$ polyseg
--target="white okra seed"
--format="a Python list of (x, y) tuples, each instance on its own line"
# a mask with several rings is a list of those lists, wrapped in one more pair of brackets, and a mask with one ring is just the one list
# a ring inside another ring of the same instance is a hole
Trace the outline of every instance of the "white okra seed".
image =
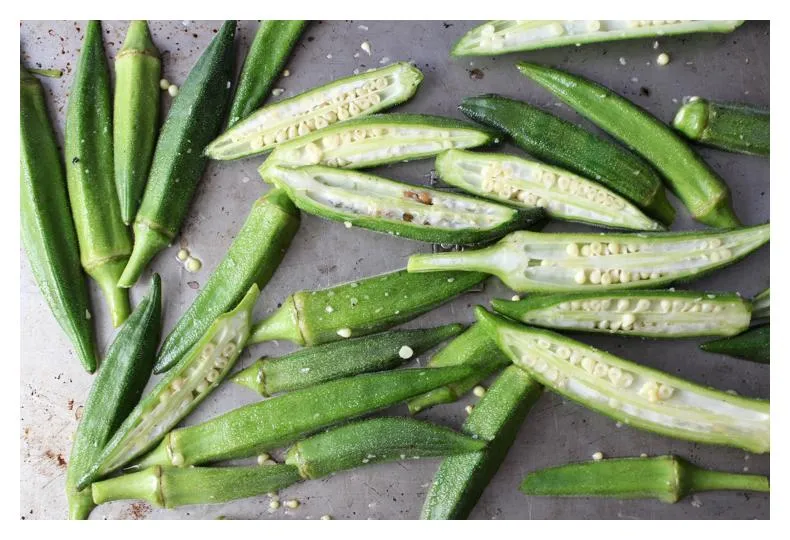
[(607, 377), (609, 368), (606, 364), (602, 363), (597, 363), (594, 368), (593, 373), (594, 377), (603, 378)]
[(294, 499), (290, 499), (290, 500), (285, 501), (284, 505), (289, 508), (292, 509), (298, 508), (300, 506), (300, 502), (298, 500)]
[(633, 325), (636, 319), (634, 315), (630, 313), (627, 313), (623, 315), (622, 321), (622, 325), (623, 329), (627, 329)]
[(571, 243), (566, 246), (566, 253), (570, 256), (575, 257), (580, 255), (578, 254), (580, 254), (578, 245), (575, 243)]
[(478, 385), (473, 388), (473, 394), (477, 397), (482, 397), (486, 394), (486, 390), (485, 387)]
[(596, 452), (592, 455), (592, 459), (596, 461), (600, 461), (603, 459), (603, 455), (602, 452), (598, 451), (599, 452)]
[(594, 284), (598, 284), (601, 283), (601, 271), (597, 269), (595, 269), (590, 272), (590, 277), (589, 275), (590, 282)]
[(400, 358), (404, 359), (408, 359), (412, 357), (414, 353), (412, 348), (407, 345), (403, 345), (399, 350), (399, 354)]
[(583, 357), (581, 360), (581, 366), (585, 371), (592, 374), (596, 366), (596, 362), (592, 358), (588, 357)]
[(337, 334), (341, 337), (345, 338), (349, 338), (351, 335), (351, 329), (347, 328), (342, 328), (337, 330)]
[(586, 275), (584, 270), (579, 270), (574, 277), (574, 281), (578, 284), (584, 284), (586, 281)]

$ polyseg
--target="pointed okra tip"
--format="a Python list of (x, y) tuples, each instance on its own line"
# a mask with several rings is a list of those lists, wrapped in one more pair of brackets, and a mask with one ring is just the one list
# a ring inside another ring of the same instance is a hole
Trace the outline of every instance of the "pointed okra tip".
[(498, 298), (493, 298), (490, 302), (493, 309), (498, 313), (515, 320), (520, 320), (523, 309), (519, 308), (521, 301), (519, 300), (509, 300)]

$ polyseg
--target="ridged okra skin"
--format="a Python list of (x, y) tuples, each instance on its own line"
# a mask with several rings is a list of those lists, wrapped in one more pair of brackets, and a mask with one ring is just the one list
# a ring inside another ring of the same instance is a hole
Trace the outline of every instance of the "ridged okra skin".
[(400, 270), (316, 291), (299, 291), (286, 298), (281, 307), (268, 318), (256, 325), (250, 340), (250, 344), (277, 339), (286, 339), (298, 345), (309, 347), (351, 337), (356, 337), (383, 331), (408, 321), (435, 308), (480, 283), (486, 278), (485, 274), (473, 272), (440, 272), (425, 280), (404, 270)]
[(20, 224), (22, 243), (27, 254), (31, 270), (42, 295), (59, 324), (71, 342), (84, 369), (90, 373), (95, 372), (97, 361), (93, 329), (90, 318), (88, 290), (80, 263), (79, 245), (69, 202), (63, 165), (54, 131), (49, 119), (43, 89), (40, 82), (25, 69), (20, 68)]
[(652, 498), (668, 503), (678, 502), (689, 494), (708, 491), (732, 490), (766, 492), (770, 491), (769, 480), (766, 476), (731, 473), (702, 469), (677, 456), (660, 456), (647, 458), (622, 458), (570, 464), (538, 470), (527, 475), (519, 489), (527, 495), (562, 497), (606, 497), (626, 500)]
[(208, 160), (203, 154), (203, 149), (217, 135), (223, 124), (227, 107), (231, 97), (231, 83), (233, 76), (235, 21), (225, 21), (212, 41), (193, 67), (174, 100), (160, 132), (142, 201), (134, 222), (134, 250), (120, 280), (121, 287), (132, 287), (152, 258), (160, 251), (170, 244), (180, 229)]
[(98, 460), (105, 444), (136, 405), (150, 376), (161, 331), (161, 282), (158, 274), (154, 274), (148, 295), (142, 300), (123, 326), (110, 346), (83, 408), (83, 414), (74, 437), (66, 475), (66, 490), (69, 508), (69, 519), (86, 519), (94, 506), (89, 488), (78, 492), (76, 483)]
[(735, 227), (742, 225), (732, 210), (729, 189), (723, 181), (674, 131), (645, 110), (607, 88), (584, 78), (543, 66), (522, 62), (517, 67), (521, 73), (553, 94), (586, 118), (635, 151), (656, 167), (672, 190), (682, 201), (694, 219), (709, 226), (718, 228)]
[(130, 23), (124, 43), (115, 60), (115, 83), (113, 127), (115, 179), (122, 220), (128, 226), (133, 222), (144, 191), (157, 137), (159, 125), (161, 61), (158, 50), (152, 41), (147, 22), (143, 20), (137, 20)]
[(102, 29), (99, 21), (88, 21), (81, 53), (75, 73), (67, 108), (64, 147), (67, 181), (73, 219), (79, 241), (81, 262), (84, 269), (98, 284), (110, 308), (113, 324), (116, 328), (128, 317), (130, 309), (127, 291), (118, 288), (118, 281), (131, 253), (132, 245), (130, 234), (122, 219), (114, 177), (112, 102), (109, 71), (102, 41)]
[(476, 452), (447, 458), (441, 463), (426, 497), (421, 513), (421, 519), (441, 520), (446, 519), (466, 519), (503, 461), (529, 411), (542, 393), (542, 387), (524, 371), (515, 366), (508, 366), (474, 408), (464, 424), (462, 431), (488, 443), (486, 448)]
[(696, 96), (691, 98), (679, 108), (673, 121), (673, 127), (689, 139), (702, 144), (727, 151), (753, 155), (770, 156), (770, 113), (768, 109), (737, 103), (714, 102)]
[(162, 345), (155, 368), (156, 374), (171, 368), (195, 343), (217, 317), (237, 304), (254, 283), (262, 290), (276, 271), (300, 225), (299, 212), (282, 190), (272, 190), (254, 203), (245, 222), (234, 239), (225, 256), (203, 287), (199, 295), (179, 320)]
[(770, 324), (766, 324), (754, 327), (738, 335), (704, 343), (699, 347), (706, 352), (721, 354), (737, 358), (765, 364), (770, 364)]

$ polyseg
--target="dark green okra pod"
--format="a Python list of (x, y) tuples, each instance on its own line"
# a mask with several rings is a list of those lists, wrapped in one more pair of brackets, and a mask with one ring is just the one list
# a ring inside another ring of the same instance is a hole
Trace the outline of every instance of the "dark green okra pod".
[(362, 373), (392, 369), (433, 347), (443, 341), (459, 334), (464, 328), (459, 324), (450, 324), (441, 327), (425, 329), (392, 331), (305, 348), (278, 358), (262, 358), (233, 377), (232, 382), (251, 388), (263, 396), (269, 396), (276, 393), (296, 390), (332, 380)]
[(97, 375), (83, 409), (83, 414), (74, 437), (66, 477), (66, 491), (69, 508), (69, 519), (86, 519), (94, 506), (89, 488), (78, 491), (75, 484), (99, 459), (105, 444), (136, 405), (150, 376), (161, 331), (161, 287), (159, 275), (154, 273), (148, 295), (142, 300), (123, 326), (110, 347)]
[(754, 327), (738, 335), (704, 343), (699, 347), (704, 351), (712, 353), (722, 354), (733, 357), (760, 363), (770, 364), (770, 324), (766, 324)]
[(95, 371), (97, 363), (93, 330), (90, 318), (88, 292), (80, 262), (79, 246), (69, 203), (63, 164), (54, 131), (49, 119), (42, 84), (26, 70), (20, 67), (20, 225), (22, 242), (28, 257), (31, 271), (42, 294), (59, 324), (73, 345), (76, 354), (84, 368), (90, 373)]
[(692, 493), (727, 490), (769, 492), (771, 487), (766, 476), (731, 473), (702, 469), (681, 458), (669, 455), (649, 458), (621, 458), (571, 464), (538, 470), (527, 475), (519, 490), (528, 495), (562, 497), (607, 497), (621, 499), (637, 499), (652, 498), (668, 503), (675, 503)]
[(129, 231), (122, 220), (114, 178), (112, 108), (109, 70), (102, 41), (102, 29), (99, 21), (88, 21), (80, 57), (75, 73), (67, 108), (64, 147), (68, 188), (74, 222), (79, 242), (81, 263), (86, 272), (98, 283), (109, 306), (114, 327), (118, 326), (128, 317), (130, 309), (127, 291), (118, 287), (118, 281), (131, 253), (132, 245)]
[(737, 103), (712, 102), (698, 97), (692, 97), (679, 109), (673, 121), (673, 127), (691, 140), (720, 149), (738, 153), (768, 156), (770, 152), (770, 114), (768, 109)]
[(155, 368), (156, 374), (165, 371), (175, 364), (203, 334), (214, 319), (237, 304), (254, 283), (262, 290), (277, 269), (300, 225), (300, 214), (282, 190), (272, 190), (254, 203), (245, 222), (234, 239), (225, 256), (202, 288), (200, 293), (167, 337), (161, 347)]

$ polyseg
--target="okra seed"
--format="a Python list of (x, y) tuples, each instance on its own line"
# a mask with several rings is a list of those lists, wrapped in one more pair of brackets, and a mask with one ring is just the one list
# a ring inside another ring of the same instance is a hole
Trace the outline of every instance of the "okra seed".
[(625, 388), (626, 388), (630, 387), (634, 380), (633, 376), (629, 373), (624, 373), (621, 380), (621, 386)]
[(180, 261), (186, 261), (189, 256), (189, 252), (185, 249), (180, 249), (182, 250), (179, 250), (176, 256), (176, 258)]
[(172, 389), (173, 393), (177, 392), (183, 388), (185, 381), (183, 378), (176, 378), (171, 382), (170, 387)]
[(571, 308), (574, 310), (579, 310), (581, 306), (581, 302), (579, 301), (572, 301), (571, 304)]
[(219, 371), (215, 369), (211, 369), (206, 376), (206, 381), (210, 382), (208, 383), (214, 383), (212, 382), (216, 381), (219, 376)]
[(403, 345), (399, 350), (399, 354), (400, 358), (404, 359), (408, 359), (412, 357), (413, 355), (413, 349), (407, 345)]
[(671, 309), (671, 302), (668, 300), (661, 300), (659, 304), (660, 311), (663, 313), (668, 313)]
[(159, 84), (161, 89), (164, 90), (168, 90), (170, 83), (167, 79), (162, 78)]
[(270, 509), (275, 510), (279, 508), (280, 507), (280, 503), (279, 500), (272, 500), (271, 502), (270, 500), (269, 507)]
[(615, 255), (619, 253), (620, 251), (620, 245), (617, 243), (612, 243), (608, 244), (608, 249), (609, 253)]
[(602, 273), (600, 281), (602, 285), (608, 285), (612, 283), (612, 279), (610, 274), (608, 273)]
[(617, 385), (622, 378), (622, 370), (615, 366), (613, 366), (608, 369), (607, 375), (609, 379), (613, 384)]
[(173, 84), (172, 84), (167, 87), (168, 94), (172, 97), (174, 97), (178, 95), (179, 90), (177, 86)]
[(347, 328), (342, 328), (337, 330), (337, 334), (341, 337), (345, 338), (349, 338), (351, 335), (351, 329)]
[(709, 247), (713, 249), (715, 249), (721, 246), (722, 244), (722, 240), (718, 238), (714, 238), (709, 241)]
[(723, 307), (718, 305), (717, 305), (713, 307), (713, 313), (720, 313), (723, 309)]
[(603, 247), (601, 243), (597, 242), (592, 242), (590, 245), (590, 250), (593, 255), (601, 255), (603, 251)]
[(583, 270), (579, 270), (574, 277), (575, 282), (578, 284), (583, 284), (586, 282), (586, 278), (585, 271)]
[(599, 322), (598, 323), (597, 325), (599, 329), (608, 329), (609, 327), (609, 321), (607, 320), (603, 320)]
[(214, 365), (217, 369), (222, 370), (226, 367), (229, 361), (228, 358), (224, 357), (225, 356), (220, 356), (220, 357), (216, 359)]
[(558, 180), (558, 187), (563, 191), (567, 190), (569, 186), (570, 182), (570, 179), (566, 176), (560, 176)]
[(199, 271), (203, 264), (199, 260), (195, 258), (190, 256), (186, 261), (185, 265), (185, 269), (189, 272), (193, 273)]
[(609, 369), (607, 365), (603, 363), (597, 363), (593, 370), (593, 375), (599, 378), (603, 378), (607, 377)]
[(171, 462), (173, 466), (180, 467), (184, 465), (185, 461), (183, 454), (179, 453), (174, 453), (171, 458)]
[(579, 248), (577, 244), (573, 243), (567, 245), (566, 249), (566, 253), (570, 256), (574, 257), (579, 256)]
[(709, 303), (703, 303), (701, 306), (701, 311), (704, 313), (709, 313), (713, 310), (713, 306)]
[(486, 390), (485, 387), (478, 385), (473, 388), (473, 394), (477, 397), (482, 397), (486, 394)]
[(637, 252), (638, 249), (636, 245), (634, 244), (628, 244), (627, 246), (627, 250), (630, 254), (631, 253)]
[(594, 360), (588, 357), (583, 357), (581, 360), (581, 367), (586, 371), (589, 373), (593, 373), (594, 370), (596, 366), (596, 364)]
[(548, 381), (552, 382), (556, 382), (559, 376), (559, 374), (558, 370), (554, 368), (551, 368), (546, 371), (545, 376)]
[(619, 275), (619, 280), (623, 283), (627, 283), (631, 281), (631, 277), (632, 277), (630, 272), (624, 270), (620, 270)]
[(266, 453), (263, 453), (257, 457), (257, 462), (259, 465), (263, 465), (266, 461), (270, 459), (270, 455)]
[(614, 332), (618, 331), (621, 327), (621, 322), (619, 321), (611, 321), (609, 329), (613, 332)]
[(285, 501), (284, 505), (287, 507), (291, 509), (295, 509), (299, 507), (300, 506), (300, 502), (296, 499), (293, 499)]
[(235, 353), (236, 349), (236, 344), (232, 342), (230, 342), (224, 346), (221, 355), (226, 357), (230, 357)]
[(332, 313), (334, 310), (332, 306), (328, 305), (325, 307), (325, 311), (328, 313)]
[(566, 360), (564, 359), (569, 359), (571, 356), (571, 352), (569, 348), (563, 346), (559, 347), (558, 347), (556, 351), (556, 355), (561, 359)]
[(582, 358), (580, 354), (578, 352), (574, 351), (573, 351), (570, 356), (569, 360), (570, 364), (575, 366), (580, 364)]
[(658, 397), (662, 400), (666, 400), (672, 397), (674, 392), (674, 388), (664, 384), (660, 384), (658, 388)]
[(595, 284), (599, 284), (601, 281), (601, 271), (597, 269), (595, 269), (590, 272), (590, 274), (589, 278), (591, 283)]
[(196, 390), (199, 394), (201, 394), (205, 392), (208, 388), (208, 383), (204, 381), (203, 381), (197, 385)]
[(465, 411), (467, 415), (471, 414), (473, 410), (473, 406), (472, 405), (468, 405), (465, 407)]
[(541, 373), (542, 373), (548, 368), (548, 364), (542, 359), (538, 359), (535, 364), (534, 368), (536, 372)]
[(332, 516), (328, 515), (322, 515), (320, 519), (321, 520), (331, 520), (333, 519)]
[(592, 459), (596, 461), (599, 461), (603, 459), (603, 455), (602, 452), (598, 451), (599, 452), (595, 452), (592, 456)]
[(580, 248), (581, 255), (586, 257), (591, 255), (590, 245), (585, 245)]
[(640, 458), (646, 458), (649, 456), (645, 453), (641, 453), (640, 456)]
[(636, 319), (634, 315), (630, 313), (627, 313), (623, 315), (622, 321), (622, 325), (623, 329), (627, 329), (627, 327), (629, 327), (633, 325)]
[(539, 347), (543, 349), (549, 349), (551, 346), (549, 342), (543, 339), (538, 339), (538, 341), (537, 342)]
[(642, 312), (648, 310), (650, 307), (650, 301), (646, 299), (639, 299), (634, 310), (636, 312)]

